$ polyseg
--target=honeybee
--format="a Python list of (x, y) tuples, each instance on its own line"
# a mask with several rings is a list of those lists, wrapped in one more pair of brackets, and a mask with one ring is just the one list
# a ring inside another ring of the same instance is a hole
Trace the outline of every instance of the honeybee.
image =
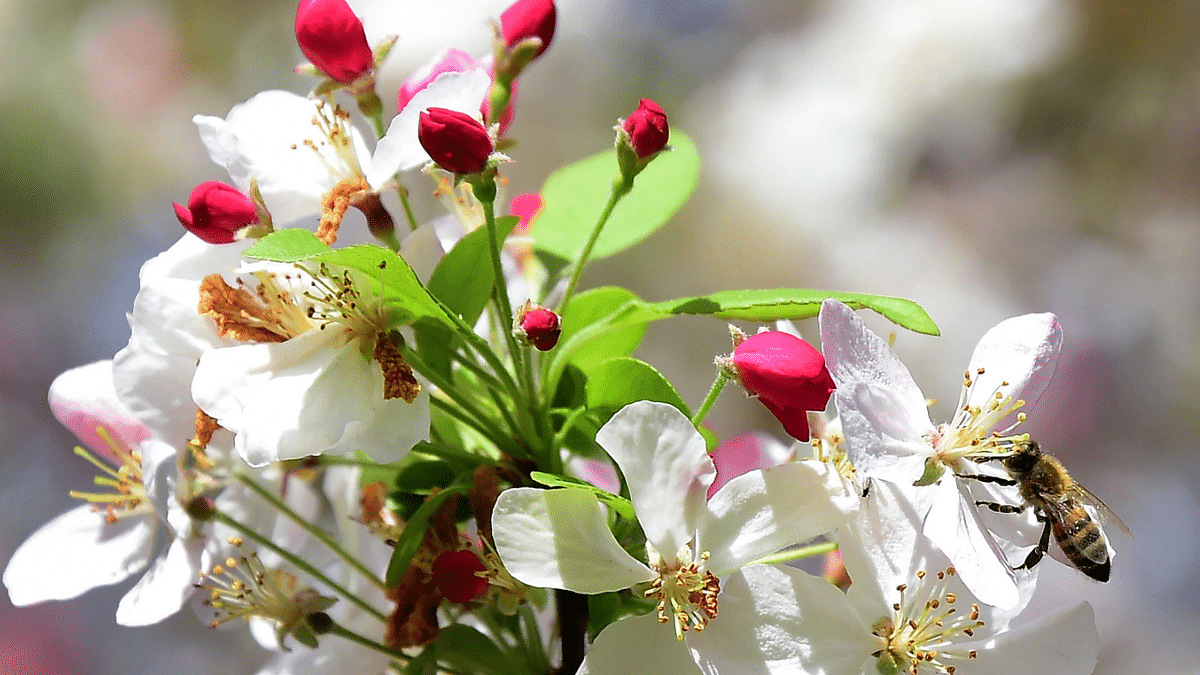
[(1028, 569), (1037, 564), (1048, 551), (1051, 531), (1064, 554), (1076, 568), (1091, 578), (1105, 583), (1109, 578), (1111, 566), (1105, 537), (1100, 525), (1090, 515), (1084, 506), (1092, 506), (1105, 523), (1114, 525), (1127, 536), (1132, 536), (1124, 522), (1096, 496), (1072, 479), (1058, 460), (1042, 451), (1035, 441), (1026, 441), (1013, 444), (1011, 454), (999, 457), (1011, 479), (991, 476), (978, 476), (980, 480), (1006, 485), (1016, 485), (1024, 502), (1021, 507), (984, 501), (975, 502), (999, 513), (1018, 513), (1031, 506), (1039, 521), (1045, 523), (1039, 542), (1017, 569)]

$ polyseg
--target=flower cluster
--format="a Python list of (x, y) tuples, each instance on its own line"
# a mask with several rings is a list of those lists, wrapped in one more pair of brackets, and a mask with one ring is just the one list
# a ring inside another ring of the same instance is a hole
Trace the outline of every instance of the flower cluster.
[[(951, 421), (935, 425), (908, 370), (854, 310), (868, 307), (913, 332), (938, 333), (922, 308), (904, 299), (803, 289), (745, 290), (663, 301), (647, 301), (622, 288), (578, 289), (587, 263), (622, 250), (664, 224), (697, 181), (696, 149), (648, 97), (615, 126), (614, 147), (556, 172), (538, 195), (521, 196), (504, 212), (505, 165), (520, 158), (511, 130), (517, 80), (551, 45), (558, 16), (551, 0), (518, 0), (498, 17), (491, 54), (444, 51), (392, 92), (380, 92), (376, 72), (394, 39), (374, 45), (346, 0), (301, 0), (294, 32), (316, 83), (309, 96), (263, 91), (221, 117), (196, 115), (199, 139), (230, 182), (202, 182), (175, 211), (183, 230), (177, 242), (142, 266), (128, 345), (111, 359), (66, 372), (50, 388), (51, 409), (84, 445), (76, 451), (99, 471), (94, 491), (71, 493), (85, 502), (38, 529), (12, 556), (2, 580), (16, 606), (70, 598), (146, 571), (116, 607), (120, 625), (154, 624), (192, 604), (209, 627), (244, 624), (273, 657), (260, 673), (438, 672), (527, 673), (1088, 673), (1099, 649), (1087, 603), (1015, 624), (1036, 589), (1037, 564), (1053, 535), (1070, 562), (1107, 571), (1111, 550), (1086, 508), (1108, 513), (1055, 462), (1030, 453), (1024, 411), (1046, 387), (1061, 340), (1059, 322), (1049, 313), (1015, 317), (986, 332), (965, 372), (962, 398)], [(647, 324), (685, 314), (777, 325), (749, 336), (735, 327), (732, 353), (716, 356), (715, 384), (696, 410), (658, 370), (633, 355)], [(735, 382), (776, 417), (793, 446), (765, 434), (721, 443), (701, 424), (728, 382)], [(419, 219), (406, 197), (415, 189), (437, 193), (453, 218)], [(820, 349), (797, 335), (788, 320), (819, 318)], [(1058, 484), (1035, 483), (1018, 458), (1047, 463)], [(830, 580), (786, 563), (817, 556), (828, 559)], [(395, 96), (400, 112), (385, 120), (379, 100)]]

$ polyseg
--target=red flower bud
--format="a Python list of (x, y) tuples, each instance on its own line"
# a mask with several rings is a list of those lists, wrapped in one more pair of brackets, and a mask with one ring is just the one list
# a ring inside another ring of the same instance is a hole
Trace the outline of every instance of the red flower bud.
[(741, 384), (761, 401), (783, 425), (788, 434), (799, 440), (806, 441), (810, 437), (806, 410), (824, 410), (835, 385), (826, 367), (823, 355), (802, 339), (783, 332), (769, 331), (759, 333), (746, 339), (735, 347), (732, 361)]
[(466, 603), (483, 594), (489, 586), (488, 580), (474, 574), (485, 570), (486, 566), (473, 551), (466, 549), (461, 550), (444, 552), (435, 559), (431, 567), (433, 582), (447, 599), (456, 603)]
[(431, 108), (419, 114), (418, 139), (424, 149), (441, 168), (456, 174), (473, 174), (481, 172), (494, 148), (490, 136), (481, 123), (466, 113), (442, 108)]
[(327, 76), (346, 85), (374, 67), (374, 56), (366, 38), (361, 20), (355, 15), (345, 0), (301, 0), (296, 15), (295, 34), (302, 52), (316, 68)]
[(549, 46), (553, 38), (556, 26), (556, 9), (552, 0), (517, 0), (500, 15), (501, 30), (506, 47), (511, 50), (517, 43), (527, 38), (536, 37), (541, 39), (542, 45), (535, 56), (540, 56)]
[(518, 319), (520, 326), (517, 335), (540, 351), (547, 351), (553, 348), (558, 342), (561, 332), (560, 317), (551, 310), (527, 304), (520, 312)]
[(628, 133), (630, 145), (639, 159), (644, 159), (663, 149), (669, 140), (669, 126), (667, 117), (659, 105), (652, 100), (642, 98), (638, 107), (625, 121), (623, 125), (624, 130)]
[[(397, 110), (402, 111), (415, 95), (430, 85), (440, 74), (447, 73), (466, 72), (483, 66), (494, 80), (494, 69), (490, 57), (481, 62), (476, 61), (471, 55), (461, 49), (449, 48), (437, 55), (429, 63), (415, 71), (402, 83), (397, 96)], [(498, 119), (490, 117), (490, 92), (484, 96), (480, 109), (482, 115), (499, 123), (499, 135), (503, 135), (511, 123), (515, 113), (514, 104), (517, 92), (517, 82), (513, 81), (509, 104), (504, 110)]]
[(217, 181), (209, 181), (200, 184), (191, 192), (187, 208), (175, 202), (174, 207), (180, 223), (188, 230), (204, 241), (211, 244), (222, 244), (235, 242), (237, 230), (259, 221), (254, 203), (234, 187)]

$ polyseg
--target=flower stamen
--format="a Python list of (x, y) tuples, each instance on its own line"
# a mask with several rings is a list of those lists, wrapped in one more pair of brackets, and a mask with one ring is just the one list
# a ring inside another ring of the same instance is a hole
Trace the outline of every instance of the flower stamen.
[(138, 451), (125, 448), (113, 438), (104, 426), (97, 426), (96, 431), (109, 447), (121, 464), (115, 469), (82, 447), (75, 447), (75, 454), (89, 461), (105, 475), (98, 475), (93, 480), (94, 484), (112, 490), (107, 492), (69, 491), (71, 497), (91, 502), (93, 511), (104, 513), (105, 520), (111, 524), (125, 516), (154, 512), (146, 494), (141, 467), (141, 456)]
[(952, 661), (976, 658), (975, 651), (964, 652), (954, 649), (954, 643), (964, 637), (971, 638), (976, 630), (986, 625), (979, 617), (979, 605), (973, 604), (970, 613), (963, 615), (956, 606), (957, 594), (946, 591), (948, 583), (957, 573), (952, 566), (928, 579), (924, 570), (917, 572), (917, 580), (912, 585), (902, 584), (896, 587), (900, 597), (892, 606), (892, 615), (883, 617), (875, 624), (873, 633), (883, 639), (884, 647), (874, 653), (879, 671), (891, 675), (904, 672), (914, 675), (924, 672), (951, 675), (957, 670)]
[(684, 549), (673, 565), (668, 565), (660, 559), (650, 565), (659, 575), (645, 593), (645, 597), (658, 599), (658, 622), (665, 624), (673, 621), (677, 639), (682, 640), (685, 633), (691, 629), (701, 633), (709, 622), (717, 616), (720, 587), (719, 579), (709, 571), (701, 569), (710, 556), (710, 552), (705, 551), (700, 554), (700, 563), (691, 562), (690, 549)]

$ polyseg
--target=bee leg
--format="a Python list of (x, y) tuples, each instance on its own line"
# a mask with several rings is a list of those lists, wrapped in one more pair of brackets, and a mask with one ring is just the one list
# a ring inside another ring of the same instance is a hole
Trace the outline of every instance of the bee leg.
[(959, 478), (974, 480), (983, 483), (993, 483), (1004, 486), (1013, 486), (1017, 485), (1017, 481), (1013, 479), (983, 474), (954, 474)]
[(1037, 564), (1048, 551), (1050, 535), (1053, 523), (1042, 514), (1038, 513), (1038, 520), (1045, 522), (1044, 528), (1038, 544), (1028, 555), (1023, 564), (1013, 569), (1030, 569)]
[(995, 512), (1008, 514), (1019, 513), (1023, 511), (1026, 506), (1016, 506), (987, 501), (976, 501), (975, 506), (985, 506)]

